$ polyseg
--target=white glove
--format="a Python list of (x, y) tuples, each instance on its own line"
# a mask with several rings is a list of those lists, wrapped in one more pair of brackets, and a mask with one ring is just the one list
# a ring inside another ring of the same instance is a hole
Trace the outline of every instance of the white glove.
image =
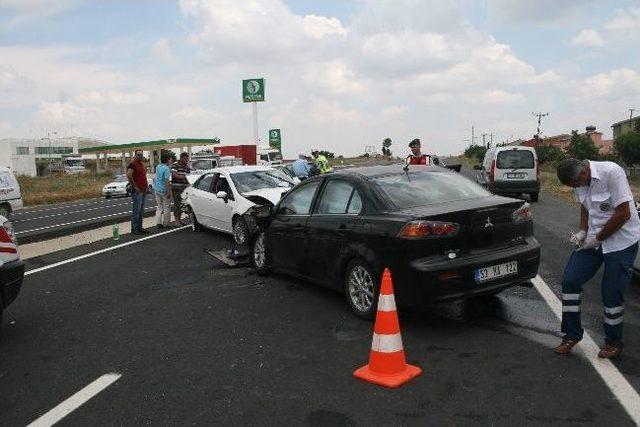
[(579, 250), (596, 249), (600, 246), (601, 242), (594, 236), (590, 236), (585, 239), (585, 240), (580, 246), (578, 249)]
[(577, 233), (571, 233), (571, 235), (570, 242), (576, 246), (581, 246), (584, 241), (586, 237), (586, 232), (583, 230), (581, 230)]

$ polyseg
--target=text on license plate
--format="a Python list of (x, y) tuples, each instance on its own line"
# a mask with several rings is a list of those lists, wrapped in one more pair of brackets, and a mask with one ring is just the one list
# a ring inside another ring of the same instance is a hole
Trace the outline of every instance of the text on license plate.
[(507, 179), (523, 179), (525, 178), (525, 174), (523, 173), (506, 173)]
[(478, 269), (475, 270), (475, 279), (477, 283), (480, 283), (492, 280), (501, 277), (513, 275), (518, 273), (517, 261), (513, 261), (501, 264)]

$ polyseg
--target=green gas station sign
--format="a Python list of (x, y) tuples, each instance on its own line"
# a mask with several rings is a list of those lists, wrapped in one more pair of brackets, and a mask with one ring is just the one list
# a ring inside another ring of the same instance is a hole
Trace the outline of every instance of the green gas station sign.
[(242, 92), (243, 102), (261, 102), (265, 101), (265, 83), (264, 78), (256, 78), (254, 79), (248, 79), (242, 81)]
[(269, 146), (272, 148), (280, 150), (281, 148), (281, 133), (280, 129), (273, 129), (269, 130)]

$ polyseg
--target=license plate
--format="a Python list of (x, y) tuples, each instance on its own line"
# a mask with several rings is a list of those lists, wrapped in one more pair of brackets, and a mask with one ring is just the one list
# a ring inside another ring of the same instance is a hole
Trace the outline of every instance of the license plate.
[(475, 270), (475, 279), (477, 283), (481, 283), (502, 277), (514, 275), (518, 273), (517, 261), (512, 261), (506, 263), (500, 264), (478, 269)]
[(523, 173), (507, 173), (506, 175), (507, 179), (523, 179), (525, 178), (525, 174)]

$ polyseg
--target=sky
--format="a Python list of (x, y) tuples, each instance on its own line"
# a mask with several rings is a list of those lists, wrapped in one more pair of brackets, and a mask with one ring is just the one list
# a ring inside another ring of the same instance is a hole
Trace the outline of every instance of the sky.
[(285, 158), (317, 148), (354, 156), (390, 137), (392, 151), (399, 156), (407, 152), (410, 139), (421, 138), (424, 151), (442, 155), (460, 152), (470, 144), (473, 125), (477, 144), (484, 134), (495, 143), (521, 138), (530, 139), (538, 126), (533, 113), (544, 112), (541, 135), (550, 136), (593, 125), (610, 138), (612, 123), (629, 118), (629, 108), (640, 108), (640, 5), (639, 1), (543, 0), (453, 0), (447, 1), (381, 0), (0, 0), (0, 138), (18, 137), (39, 138), (47, 135), (92, 137), (112, 143), (126, 143), (169, 138), (219, 138), (227, 145), (253, 142), (252, 105), (241, 101), (241, 79), (265, 78), (266, 101), (258, 104), (258, 125), (261, 142), (268, 142), (268, 129), (280, 128)]

